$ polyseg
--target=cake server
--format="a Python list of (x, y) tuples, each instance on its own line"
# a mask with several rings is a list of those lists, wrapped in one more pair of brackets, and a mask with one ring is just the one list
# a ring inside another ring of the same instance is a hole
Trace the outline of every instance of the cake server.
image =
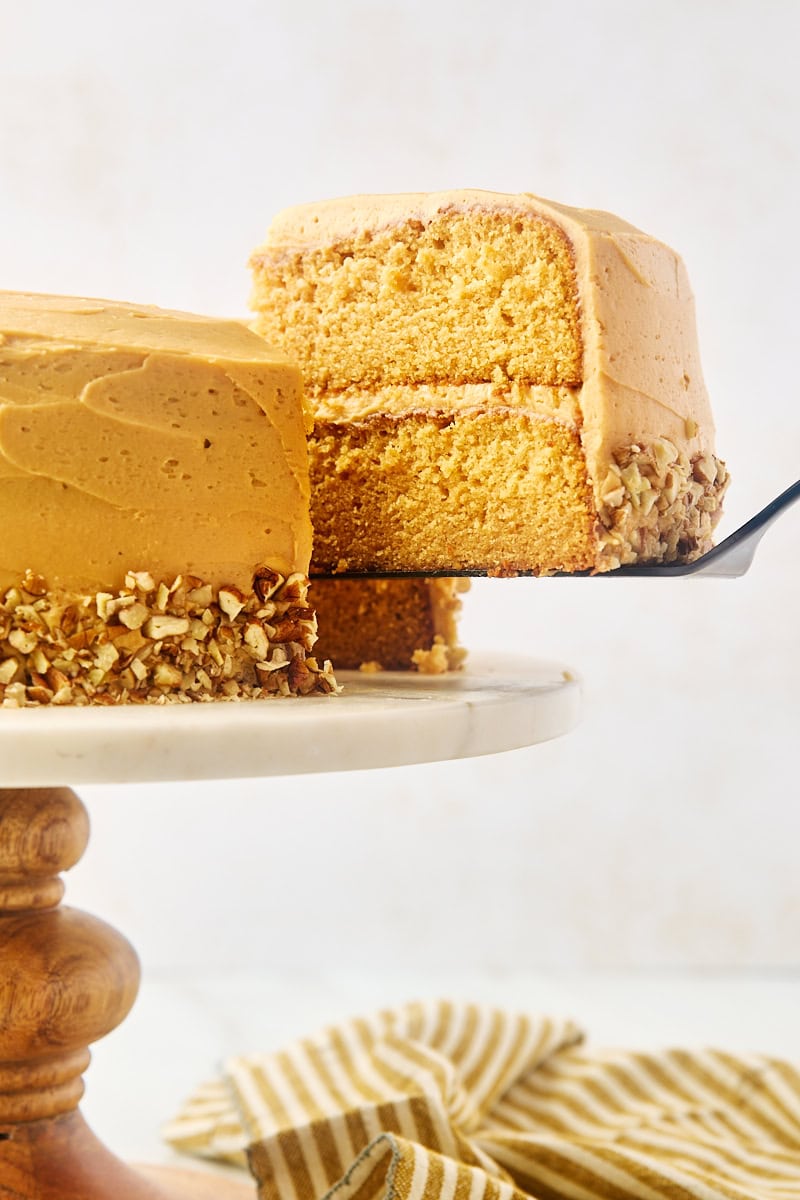
[[(800, 479), (737, 530), (708, 552), (689, 563), (653, 564), (633, 564), (605, 572), (555, 572), (551, 574), (571, 577), (576, 575), (589, 576), (595, 575), (599, 578), (640, 577), (669, 577), (700, 576), (722, 578), (735, 578), (744, 575), (751, 566), (756, 549), (763, 535), (779, 516), (800, 498)], [(338, 573), (330, 578), (417, 578), (487, 576), (487, 571), (453, 570), (414, 572), (376, 571)]]

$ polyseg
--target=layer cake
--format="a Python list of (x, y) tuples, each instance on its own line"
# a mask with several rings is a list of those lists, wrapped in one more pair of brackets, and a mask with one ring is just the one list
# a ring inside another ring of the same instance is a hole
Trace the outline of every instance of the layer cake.
[(280, 214), (252, 259), (254, 328), (300, 363), (313, 423), (310, 444), (314, 545), (312, 570), (368, 572), (474, 570), (494, 574), (605, 571), (633, 561), (686, 561), (709, 549), (728, 475), (714, 451), (714, 426), (699, 363), (692, 295), (682, 261), (674, 251), (611, 214), (569, 208), (528, 195), (456, 191), (402, 196), (364, 196), (305, 205)]
[(306, 597), (311, 540), (307, 455), (300, 372), (242, 324), (114, 302), (0, 293), (0, 695), (4, 704), (158, 702), (333, 691), (331, 665), (320, 665), (312, 655), (317, 621)]

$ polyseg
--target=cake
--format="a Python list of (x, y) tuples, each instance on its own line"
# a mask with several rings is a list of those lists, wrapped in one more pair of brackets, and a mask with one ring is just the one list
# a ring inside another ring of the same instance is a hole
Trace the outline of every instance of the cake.
[(298, 368), (243, 325), (137, 305), (0, 292), (0, 696), (4, 705), (185, 701), (333, 691), (332, 670), (312, 655), (317, 623), (307, 597), (311, 531), (302, 383)]
[(309, 442), (314, 536), (312, 572), (475, 572), (495, 574), (607, 571), (626, 563), (688, 561), (708, 550), (727, 481), (727, 469), (714, 453), (714, 428), (698, 355), (693, 299), (682, 261), (674, 251), (611, 214), (570, 208), (526, 195), (457, 191), (432, 194), (352, 197), (290, 208), (275, 219), (264, 244), (252, 254), (254, 328), (300, 363), (313, 425)]
[(461, 608), (460, 596), (469, 586), (469, 580), (452, 578), (434, 579), (361, 579), (312, 577), (310, 596), (318, 617), (320, 633), (317, 652), (323, 658), (332, 660), (338, 669), (397, 670), (415, 669), (425, 674), (438, 674), (460, 668), (467, 654), (458, 642), (457, 617)]

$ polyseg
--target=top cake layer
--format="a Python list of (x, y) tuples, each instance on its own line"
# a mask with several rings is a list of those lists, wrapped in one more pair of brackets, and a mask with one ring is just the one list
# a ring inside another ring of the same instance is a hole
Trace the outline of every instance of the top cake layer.
[(307, 455), (302, 409), (302, 385), (298, 368), (241, 324), (116, 302), (0, 292), (0, 575), (0, 587), (15, 581), (28, 570), (44, 575), (51, 587), (94, 590), (121, 586), (127, 570), (146, 570), (164, 579), (189, 572), (212, 584), (226, 583), (250, 589), (254, 570), (265, 565), (285, 576), (308, 569), (311, 544)]
[(601, 481), (616, 449), (664, 436), (691, 459), (712, 451), (713, 422), (699, 362), (693, 299), (683, 262), (673, 250), (611, 214), (570, 208), (526, 194), (507, 195), (476, 190), (394, 196), (360, 196), (294, 207), (275, 218), (265, 244), (253, 254), (255, 328), (299, 359), (318, 415), (332, 402), (340, 419), (356, 420), (374, 410), (376, 389), (405, 386), (407, 409), (430, 408), (424, 388), (435, 389), (441, 411), (442, 387), (484, 386), (487, 405), (523, 386), (577, 388), (582, 439), (591, 478)]

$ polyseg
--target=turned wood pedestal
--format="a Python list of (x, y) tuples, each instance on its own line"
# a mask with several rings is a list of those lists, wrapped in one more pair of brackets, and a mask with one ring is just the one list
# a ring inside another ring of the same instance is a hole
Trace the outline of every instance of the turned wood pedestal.
[(88, 1046), (115, 1028), (131, 1009), (140, 982), (137, 956), (125, 938), (98, 919), (60, 904), (65, 887), (58, 875), (77, 863), (88, 843), (89, 819), (79, 798), (67, 788), (0, 790), (0, 1200), (246, 1200), (255, 1197), (255, 1186), (191, 1171), (129, 1168), (101, 1145), (85, 1123), (77, 1107), (84, 1090), (82, 1075), (90, 1060)]

